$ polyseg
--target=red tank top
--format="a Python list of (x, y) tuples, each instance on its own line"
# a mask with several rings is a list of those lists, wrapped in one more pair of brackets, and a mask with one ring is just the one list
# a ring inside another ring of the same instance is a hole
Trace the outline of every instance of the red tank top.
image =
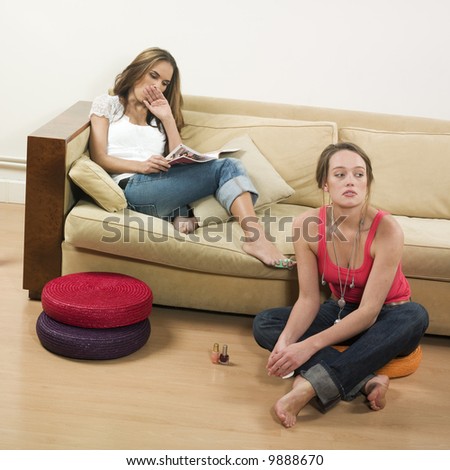
[[(349, 270), (344, 267), (339, 267), (342, 287), (347, 279), (347, 284), (344, 297), (346, 302), (355, 303), (360, 303), (374, 260), (370, 254), (371, 245), (375, 236), (377, 228), (381, 220), (388, 213), (378, 210), (369, 230), (364, 249), (364, 256), (362, 265), (358, 268)], [(331, 260), (327, 253), (325, 229), (326, 229), (326, 212), (327, 206), (322, 206), (319, 211), (319, 233), (318, 256), (318, 265), (319, 273), (328, 284), (332, 292), (337, 298), (341, 297), (338, 268)], [(388, 303), (404, 301), (409, 299), (411, 294), (409, 283), (406, 279), (399, 264), (391, 287), (384, 303)], [(353, 280), (354, 286), (349, 288)]]

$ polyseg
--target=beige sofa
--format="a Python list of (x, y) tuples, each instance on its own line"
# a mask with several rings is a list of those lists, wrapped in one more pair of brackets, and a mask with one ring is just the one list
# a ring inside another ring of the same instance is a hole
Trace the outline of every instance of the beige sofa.
[[(235, 221), (229, 220), (213, 199), (201, 200), (194, 205), (202, 226), (193, 234), (185, 236), (178, 233), (167, 222), (124, 209), (123, 192), (115, 185), (104, 182), (104, 175), (96, 174), (91, 181), (88, 174), (76, 171), (88, 146), (90, 102), (79, 102), (28, 137), (27, 180), (23, 285), (32, 299), (38, 299), (45, 282), (59, 275), (82, 271), (111, 271), (125, 273), (144, 280), (152, 287), (155, 304), (253, 315), (268, 307), (292, 304), (299, 293), (295, 271), (268, 268), (241, 250), (241, 230)], [(314, 183), (315, 162), (325, 146), (339, 140), (353, 141), (364, 148), (372, 158), (375, 176), (372, 204), (393, 213), (406, 233), (403, 266), (412, 288), (413, 299), (425, 305), (430, 314), (429, 334), (450, 335), (450, 121), (277, 104), (187, 96), (184, 109), (186, 124), (182, 134), (186, 144), (203, 152), (238, 143), (242, 150), (232, 155), (241, 159), (257, 183), (261, 196), (257, 208), (268, 233), (287, 256), (293, 252), (290, 228), (293, 217), (310, 207), (315, 207), (323, 203), (323, 196)], [(104, 185), (108, 186), (98, 200), (95, 191)], [(112, 204), (100, 207), (105, 195)]]

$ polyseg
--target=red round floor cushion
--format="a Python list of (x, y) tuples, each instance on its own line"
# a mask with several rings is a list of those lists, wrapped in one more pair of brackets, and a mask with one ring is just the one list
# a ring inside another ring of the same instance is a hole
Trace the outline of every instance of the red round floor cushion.
[(89, 328), (112, 328), (130, 325), (146, 319), (151, 313), (153, 297), (152, 291), (146, 283), (133, 277), (117, 273), (101, 272), (85, 272), (65, 275), (51, 280), (44, 286), (41, 297), (43, 310), (48, 316), (59, 322), (74, 326)]
[(137, 323), (123, 327), (94, 329), (90, 328), (82, 328), (61, 323), (50, 317), (43, 311), (38, 318), (36, 325), (36, 331), (40, 341), (44, 348), (56, 354), (75, 359), (100, 360), (114, 359), (132, 354), (145, 345), (149, 338), (151, 331), (150, 322), (148, 318)]

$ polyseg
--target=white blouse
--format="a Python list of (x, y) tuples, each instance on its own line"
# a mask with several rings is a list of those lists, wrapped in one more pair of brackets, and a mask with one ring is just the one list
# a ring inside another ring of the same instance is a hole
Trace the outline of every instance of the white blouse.
[[(157, 128), (149, 125), (142, 126), (130, 123), (129, 119), (124, 113), (124, 107), (120, 102), (118, 96), (113, 96), (105, 94), (96, 98), (93, 102), (90, 113), (90, 117), (94, 114), (101, 117), (106, 117), (109, 121), (107, 154), (111, 156), (118, 157), (127, 160), (133, 160), (144, 161), (153, 155), (163, 155), (166, 142), (166, 135)], [(117, 183), (122, 179), (133, 175), (133, 173), (124, 173), (122, 174), (112, 174), (111, 176)]]

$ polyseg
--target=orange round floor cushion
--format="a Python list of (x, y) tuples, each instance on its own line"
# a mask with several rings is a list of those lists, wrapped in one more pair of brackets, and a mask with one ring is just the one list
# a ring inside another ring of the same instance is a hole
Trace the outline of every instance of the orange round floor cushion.
[[(382, 375), (386, 375), (391, 378), (402, 377), (412, 374), (416, 371), (422, 359), (422, 349), (420, 345), (411, 353), (407, 356), (399, 357), (395, 358), (388, 363), (383, 367), (376, 372), (377, 374)], [(349, 346), (335, 345), (334, 348), (342, 352), (346, 350)]]

